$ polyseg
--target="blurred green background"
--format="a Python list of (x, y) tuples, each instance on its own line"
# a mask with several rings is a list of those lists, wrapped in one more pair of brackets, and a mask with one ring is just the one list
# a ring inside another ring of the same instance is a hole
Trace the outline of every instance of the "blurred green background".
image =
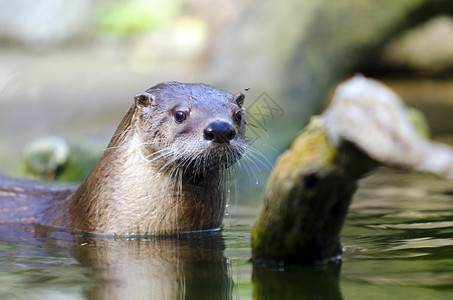
[[(384, 80), (412, 106), (420, 108), (424, 111), (436, 137), (446, 142), (453, 129), (450, 116), (453, 108), (453, 2), (446, 0), (355, 1), (351, 0), (261, 1), (255, 0), (227, 1), (174, 0), (166, 1), (82, 0), (69, 2), (60, 0), (14, 1), (0, 0), (0, 168), (0, 175), (24, 176), (23, 150), (30, 141), (48, 135), (63, 137), (70, 144), (70, 173), (64, 173), (60, 179), (72, 181), (81, 180), (102, 152), (123, 115), (132, 103), (133, 95), (161, 81), (205, 82), (232, 92), (245, 92), (249, 118), (260, 118), (261, 131), (249, 131), (255, 146), (271, 162), (289, 145), (292, 139), (313, 114), (319, 113), (328, 102), (331, 91), (338, 82), (358, 72)], [(252, 177), (248, 182), (258, 181), (260, 189), (269, 170), (258, 161), (258, 167), (251, 163), (240, 170), (239, 176)], [(270, 103), (279, 113), (272, 114)]]

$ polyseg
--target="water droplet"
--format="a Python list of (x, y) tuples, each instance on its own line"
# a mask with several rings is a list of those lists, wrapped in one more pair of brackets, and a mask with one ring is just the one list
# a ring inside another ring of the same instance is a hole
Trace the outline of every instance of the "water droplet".
[(231, 205), (229, 201), (227, 201), (225, 205), (226, 209), (225, 212), (225, 216), (229, 216), (229, 209)]
[(259, 183), (257, 179), (256, 184), (257, 186)]

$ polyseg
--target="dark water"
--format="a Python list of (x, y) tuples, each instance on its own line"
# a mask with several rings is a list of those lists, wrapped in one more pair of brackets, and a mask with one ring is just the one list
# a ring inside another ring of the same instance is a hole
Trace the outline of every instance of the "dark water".
[(251, 257), (250, 232), (258, 207), (240, 206), (241, 200), (231, 206), (229, 215), (225, 219), (225, 231), (199, 235), (183, 236), (178, 238), (120, 239), (104, 239), (79, 236), (75, 234), (36, 227), (0, 226), (0, 299), (252, 299), (453, 299), (453, 183), (430, 176), (382, 169), (363, 181), (352, 206), (342, 234), (345, 250), (342, 262), (324, 266), (284, 266), (272, 268), (255, 267), (247, 261)]

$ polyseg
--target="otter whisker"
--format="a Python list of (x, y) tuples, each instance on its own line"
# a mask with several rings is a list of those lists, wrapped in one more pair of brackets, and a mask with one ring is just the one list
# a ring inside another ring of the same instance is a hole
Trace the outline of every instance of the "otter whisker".
[(261, 164), (266, 167), (268, 171), (271, 171), (273, 166), (273, 165), (269, 160), (262, 152), (257, 149), (253, 147), (248, 147), (246, 150), (247, 154), (252, 155), (254, 155)]
[[(249, 155), (243, 155), (242, 157), (245, 162), (244, 167), (239, 161), (238, 165), (246, 171), (250, 184), (252, 181), (252, 175), (255, 182), (258, 182), (258, 177), (254, 169), (256, 169), (260, 172), (260, 176), (262, 175), (261, 172), (261, 171), (258, 167), (258, 165), (254, 162), (252, 158), (249, 157)], [(251, 168), (251, 166), (252, 165), (256, 168)], [(246, 163), (250, 163), (250, 165), (248, 164)]]
[(245, 152), (244, 157), (247, 161), (252, 162), (256, 169), (260, 171), (261, 173), (261, 168), (258, 166), (263, 166), (265, 167), (267, 171), (271, 171), (271, 163), (263, 154), (256, 150), (252, 149), (248, 149), (246, 153)]
[(268, 171), (270, 171), (269, 167), (262, 161), (260, 157), (256, 156), (258, 155), (252, 152), (247, 152), (243, 157), (245, 161), (250, 163), (253, 165), (254, 169), (258, 171), (259, 175), (262, 176), (262, 171), (260, 167), (260, 165), (264, 166)]
[(151, 158), (154, 156), (158, 156), (163, 155), (161, 154), (167, 152), (171, 149), (165, 148), (158, 150), (154, 152), (149, 155), (145, 156), (146, 159)]
[(134, 129), (132, 128), (126, 128), (125, 130), (118, 132), (117, 132), (110, 137), (113, 138), (124, 134), (129, 132), (130, 131)]
[(127, 148), (131, 146), (129, 144), (125, 144), (125, 145), (114, 146), (108, 147), (104, 149), (98, 150), (96, 152), (106, 151), (109, 150), (123, 148)]
[[(157, 151), (154, 153), (145, 157), (145, 159), (148, 159), (148, 162), (152, 162), (159, 159), (166, 158), (173, 155), (173, 151), (171, 149), (165, 148), (164, 149)], [(154, 156), (156, 157), (151, 157)]]

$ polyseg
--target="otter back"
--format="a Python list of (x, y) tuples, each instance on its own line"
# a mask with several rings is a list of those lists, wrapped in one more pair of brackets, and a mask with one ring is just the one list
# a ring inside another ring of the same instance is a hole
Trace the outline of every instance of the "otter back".
[(0, 176), (0, 223), (10, 222), (33, 223), (60, 225), (56, 220), (56, 216), (50, 213), (54, 210), (52, 206), (56, 204), (58, 208), (58, 212), (61, 214), (67, 213), (67, 208), (63, 205), (66, 199), (71, 196), (77, 188), (76, 186), (58, 186), (25, 180), (19, 180)]

